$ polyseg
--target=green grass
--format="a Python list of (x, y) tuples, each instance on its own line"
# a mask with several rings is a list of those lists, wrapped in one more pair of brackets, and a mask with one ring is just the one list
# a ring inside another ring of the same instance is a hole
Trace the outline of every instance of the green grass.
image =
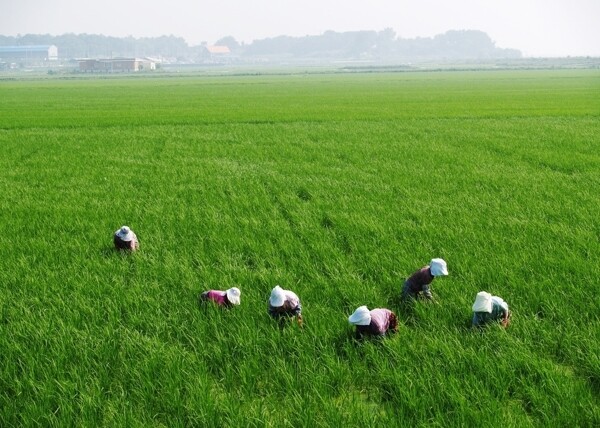
[[(600, 426), (600, 283), (600, 73), (596, 71), (420, 73), (132, 79), (0, 81), (0, 426), (414, 426), (419, 425)], [(354, 342), (346, 317), (362, 304), (393, 309), (401, 320), (398, 334), (384, 341)], [(433, 282), (438, 304), (401, 308), (398, 296), (404, 279), (435, 256), (447, 260), (451, 276)], [(514, 312), (511, 328), (470, 332), (471, 304), (480, 289), (503, 297)], [(277, 284), (295, 291), (303, 301), (305, 329), (291, 325), (280, 331), (265, 312), (270, 289)], [(199, 291), (235, 285), (242, 289), (242, 305), (230, 311), (196, 305)], [(125, 255), (112, 251), (112, 232), (127, 223), (140, 237), (140, 253)]]

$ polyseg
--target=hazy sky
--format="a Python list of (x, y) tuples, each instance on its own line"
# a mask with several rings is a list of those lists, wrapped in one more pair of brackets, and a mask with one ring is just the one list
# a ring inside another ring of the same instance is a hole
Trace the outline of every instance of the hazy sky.
[(337, 0), (60, 0), (0, 0), (0, 35), (82, 33), (140, 37), (170, 35), (183, 37), (192, 46), (204, 41), (211, 44), (221, 37), (231, 35), (239, 41), (249, 43), (254, 40), (281, 35), (301, 36), (321, 34), (328, 30), (338, 31), (381, 30), (389, 26), (402, 38), (429, 37), (450, 30), (472, 29), (486, 31), (499, 47), (520, 49), (526, 56), (600, 56), (600, 0)]

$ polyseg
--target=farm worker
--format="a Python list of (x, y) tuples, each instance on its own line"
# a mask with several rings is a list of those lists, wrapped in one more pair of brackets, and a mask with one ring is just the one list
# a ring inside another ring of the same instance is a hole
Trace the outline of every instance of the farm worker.
[(233, 287), (224, 291), (216, 290), (209, 290), (201, 293), (200, 298), (201, 301), (211, 301), (215, 303), (220, 306), (230, 307), (234, 305), (240, 305), (240, 300), (241, 292), (237, 287)]
[(427, 299), (432, 299), (432, 294), (430, 289), (430, 285), (435, 278), (435, 277), (448, 275), (448, 272), (446, 262), (440, 258), (435, 258), (431, 260), (430, 264), (413, 273), (410, 277), (405, 280), (402, 292), (402, 299), (404, 300), (410, 298), (415, 299), (421, 295)]
[(477, 293), (475, 301), (472, 307), (474, 313), (472, 321), (472, 327), (479, 327), (491, 322), (500, 321), (503, 327), (507, 327), (509, 323), (510, 313), (507, 303), (501, 298), (497, 296), (493, 296), (484, 291)]
[(123, 226), (114, 233), (114, 244), (117, 250), (129, 250), (136, 251), (139, 247), (139, 243), (136, 234), (127, 226)]
[(283, 289), (277, 284), (272, 290), (268, 303), (268, 313), (274, 318), (282, 320), (284, 317), (291, 318), (296, 317), (299, 326), (302, 326), (303, 321), (301, 313), (301, 304), (298, 296), (292, 291)]
[(377, 308), (370, 311), (366, 306), (360, 306), (355, 311), (348, 319), (350, 323), (356, 326), (356, 337), (360, 339), (363, 335), (376, 336), (383, 336), (388, 332), (396, 332), (397, 330), (398, 324), (396, 315), (390, 310), (382, 308)]

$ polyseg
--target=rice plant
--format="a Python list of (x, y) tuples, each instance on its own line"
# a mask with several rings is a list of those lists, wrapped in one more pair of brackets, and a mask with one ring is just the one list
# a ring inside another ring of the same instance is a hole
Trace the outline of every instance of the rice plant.
[[(598, 215), (600, 180), (600, 74), (597, 70), (547, 71), (332, 74), (305, 75), (0, 81), (0, 425), (5, 426), (410, 426), (469, 426), (500, 423), (510, 426), (600, 426), (600, 330), (599, 326), (600, 224)], [(360, 305), (391, 308), (401, 320), (398, 333), (383, 340), (355, 340), (346, 318)], [(433, 282), (434, 304), (401, 305), (399, 295), (404, 279), (435, 256), (446, 259), (451, 275)], [(514, 314), (510, 328), (470, 329), (471, 303), (480, 289), (504, 297)], [(267, 298), (276, 284), (298, 293), (303, 305), (304, 328), (292, 323), (281, 328), (267, 315)], [(228, 310), (197, 302), (200, 291), (240, 287), (242, 305)], [(140, 241), (140, 250), (127, 255), (113, 250), (112, 235), (122, 224), (132, 227)]]

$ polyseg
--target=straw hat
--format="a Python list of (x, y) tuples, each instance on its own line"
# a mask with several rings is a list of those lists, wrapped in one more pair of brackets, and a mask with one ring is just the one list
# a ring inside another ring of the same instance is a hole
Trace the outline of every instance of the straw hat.
[(239, 305), (240, 303), (240, 297), (241, 293), (239, 289), (235, 287), (233, 287), (226, 290), (226, 295), (229, 302), (235, 305)]
[(483, 312), (492, 313), (492, 295), (484, 291), (480, 291), (482, 292), (477, 293), (475, 301), (472, 307), (473, 312)]
[(435, 258), (431, 260), (430, 265), (431, 274), (434, 276), (444, 276), (448, 275), (448, 272), (446, 263), (443, 259), (439, 258)]
[(371, 317), (369, 309), (365, 306), (359, 306), (354, 312), (348, 319), (349, 322), (354, 325), (360, 325), (362, 326), (369, 325), (371, 321)]
[(269, 300), (270, 305), (273, 307), (282, 307), (285, 301), (285, 293), (283, 289), (278, 285), (274, 287), (271, 293)]
[(133, 240), (135, 236), (135, 235), (128, 226), (122, 226), (120, 229), (115, 232), (116, 236), (123, 241), (128, 242)]

